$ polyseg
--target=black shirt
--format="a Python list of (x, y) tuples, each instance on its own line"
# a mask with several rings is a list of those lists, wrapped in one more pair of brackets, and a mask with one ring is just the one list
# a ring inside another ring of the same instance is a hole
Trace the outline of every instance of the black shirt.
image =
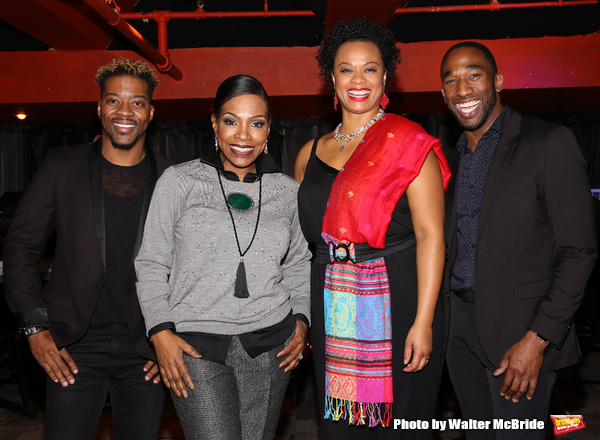
[(133, 253), (140, 223), (147, 180), (146, 165), (147, 157), (134, 166), (117, 166), (102, 157), (102, 181), (106, 246), (105, 253), (106, 258), (104, 284), (90, 323), (89, 332), (129, 335), (127, 312), (128, 285), (133, 263)]

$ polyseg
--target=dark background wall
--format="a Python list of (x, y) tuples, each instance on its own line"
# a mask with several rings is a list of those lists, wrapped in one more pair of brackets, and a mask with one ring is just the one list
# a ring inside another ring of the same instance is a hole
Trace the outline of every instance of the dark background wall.
[[(23, 191), (31, 179), (41, 160), (50, 148), (69, 146), (92, 141), (102, 131), (99, 123), (80, 125), (0, 125), (0, 194)], [(213, 133), (208, 120), (204, 121), (179, 121), (157, 122), (151, 125), (147, 137), (147, 142), (151, 149), (179, 163), (198, 158), (205, 148), (214, 148)], [(269, 151), (287, 174), (292, 174), (295, 157), (301, 146), (310, 139), (333, 130), (338, 122), (338, 118), (294, 118), (294, 119), (274, 119), (269, 140)], [(551, 122), (566, 126), (574, 133), (588, 163), (588, 175), (590, 180), (600, 180), (600, 110), (580, 110), (576, 111), (561, 111), (527, 112), (529, 114)], [(461, 131), (451, 116), (447, 113), (437, 114), (406, 115), (407, 117), (419, 123), (432, 135), (440, 139), (446, 152), (453, 149)]]

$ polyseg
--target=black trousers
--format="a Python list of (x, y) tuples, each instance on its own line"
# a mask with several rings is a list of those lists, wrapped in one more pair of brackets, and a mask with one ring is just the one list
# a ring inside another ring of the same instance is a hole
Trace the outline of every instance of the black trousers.
[(110, 398), (114, 429), (113, 440), (157, 440), (165, 393), (162, 383), (158, 384), (145, 380), (144, 366), (146, 361), (135, 352), (129, 335), (86, 335), (83, 339), (68, 347), (67, 350), (77, 365), (79, 372), (75, 376), (75, 384), (64, 387), (47, 378), (46, 383), (46, 401), (45, 440), (93, 440), (107, 395), (110, 394)]
[(477, 334), (475, 319), (475, 305), (462, 301), (451, 293), (451, 307), (449, 341), (446, 356), (449, 373), (459, 401), (463, 421), (470, 419), (489, 422), (490, 429), (474, 429), (466, 431), (467, 440), (525, 440), (544, 439), (544, 429), (514, 429), (508, 428), (494, 429), (494, 420), (509, 421), (530, 419), (550, 423), (547, 415), (552, 387), (557, 374), (553, 372), (540, 374), (537, 389), (531, 401), (524, 396), (517, 404), (500, 396), (500, 389), (505, 376), (493, 377), (494, 367), (485, 355)]

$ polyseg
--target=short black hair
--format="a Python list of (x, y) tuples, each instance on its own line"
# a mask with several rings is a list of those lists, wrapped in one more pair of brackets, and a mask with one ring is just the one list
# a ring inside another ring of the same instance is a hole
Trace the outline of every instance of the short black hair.
[(445, 54), (442, 60), (440, 67), (440, 75), (443, 77), (444, 74), (441, 69), (450, 53), (458, 49), (463, 48), (470, 48), (478, 50), (483, 53), (483, 54), (486, 59), (490, 64), (492, 68), (494, 77), (498, 72), (497, 65), (494, 57), (490, 50), (484, 45), (480, 43), (472, 41), (465, 41), (456, 44), (449, 48)]
[(256, 95), (263, 99), (267, 106), (267, 117), (270, 122), (271, 120), (271, 116), (268, 99), (268, 96), (263, 86), (260, 81), (253, 77), (248, 75), (235, 75), (224, 80), (220, 85), (216, 93), (212, 114), (219, 118), (221, 112), (222, 106), (231, 99), (243, 95)]
[(357, 41), (374, 43), (377, 46), (384, 64), (384, 68), (387, 73), (386, 82), (384, 85), (384, 91), (387, 91), (393, 79), (396, 67), (400, 60), (400, 51), (396, 45), (396, 38), (392, 31), (386, 28), (381, 28), (378, 23), (369, 21), (365, 18), (357, 18), (355, 19), (343, 20), (336, 22), (325, 36), (318, 50), (317, 59), (321, 77), (328, 85), (334, 91), (334, 86), (331, 74), (334, 68), (334, 63), (335, 57), (341, 45), (347, 42), (353, 42)]
[(148, 87), (149, 98), (151, 99), (155, 89), (160, 84), (155, 70), (148, 64), (139, 60), (137, 61), (131, 61), (125, 58), (120, 59), (113, 59), (113, 61), (99, 68), (96, 75), (95, 80), (96, 84), (100, 87), (101, 94), (104, 94), (106, 80), (112, 77), (119, 76), (131, 76), (145, 81)]

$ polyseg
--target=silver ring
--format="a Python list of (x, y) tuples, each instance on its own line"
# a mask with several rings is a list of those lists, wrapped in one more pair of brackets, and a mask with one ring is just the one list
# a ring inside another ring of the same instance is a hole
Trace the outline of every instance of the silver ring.
[(304, 358), (303, 357), (302, 353), (299, 353), (297, 357), (298, 361), (300, 361)]

